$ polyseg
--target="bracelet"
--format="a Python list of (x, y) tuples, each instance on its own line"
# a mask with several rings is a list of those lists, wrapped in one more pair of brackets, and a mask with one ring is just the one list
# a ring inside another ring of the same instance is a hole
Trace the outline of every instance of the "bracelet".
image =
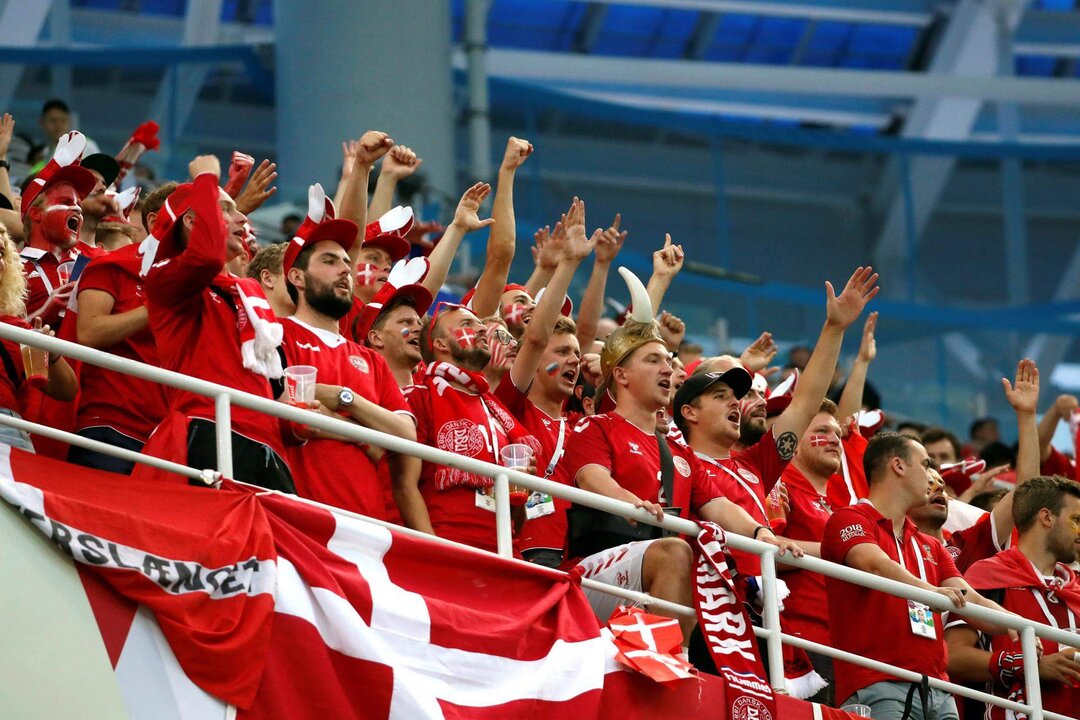
[(8, 170), (10, 170), (10, 164), (8, 160), (6, 159), (0, 159), (0, 168)]
[(767, 530), (771, 532), (771, 528), (766, 525), (760, 525), (755, 528), (752, 536), (753, 540), (757, 540), (758, 534), (763, 530)]

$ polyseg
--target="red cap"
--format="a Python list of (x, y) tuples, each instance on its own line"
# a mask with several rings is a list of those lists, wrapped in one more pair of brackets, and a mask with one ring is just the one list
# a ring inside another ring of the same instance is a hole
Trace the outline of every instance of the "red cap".
[(53, 156), (32, 181), (27, 186), (21, 198), (21, 217), (25, 218), (31, 206), (36, 199), (46, 188), (67, 183), (72, 186), (81, 200), (90, 194), (98, 182), (93, 173), (79, 165), (79, 160), (85, 147), (86, 141), (85, 137), (77, 131), (72, 131), (60, 139)]
[(408, 261), (399, 261), (391, 270), (384, 285), (376, 294), (371, 301), (363, 306), (356, 321), (355, 336), (361, 343), (384, 308), (398, 298), (405, 297), (411, 298), (417, 312), (421, 317), (425, 314), (433, 301), (432, 293), (421, 283), (426, 276), (430, 267), (429, 261), (425, 258), (414, 258)]
[[(565, 295), (560, 311), (561, 315), (569, 317), (572, 316), (573, 310), (573, 304), (571, 298), (567, 295)], [(537, 293), (534, 299), (535, 304), (539, 304), (541, 299), (546, 289), (547, 288), (541, 288)]]
[[(517, 284), (505, 284), (502, 293), (504, 294), (511, 291), (521, 291), (527, 293), (530, 291), (523, 285)], [(462, 304), (471, 309), (471, 301), (476, 291), (475, 287), (466, 292), (462, 299)]]
[(386, 213), (376, 221), (368, 224), (365, 229), (364, 247), (372, 247), (384, 250), (390, 257), (393, 264), (409, 255), (411, 245), (406, 236), (413, 226), (414, 220), (413, 212), (411, 207), (397, 206)]
[(338, 244), (347, 252), (352, 248), (358, 236), (359, 229), (356, 223), (350, 220), (342, 219), (329, 219), (307, 229), (302, 226), (297, 231), (298, 235), (291, 240), (283, 258), (283, 273), (287, 274), (304, 248), (322, 241), (332, 241)]

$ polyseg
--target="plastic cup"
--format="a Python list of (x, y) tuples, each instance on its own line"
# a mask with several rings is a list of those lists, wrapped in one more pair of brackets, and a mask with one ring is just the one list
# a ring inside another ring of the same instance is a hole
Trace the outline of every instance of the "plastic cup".
[[(534, 455), (532, 448), (526, 444), (516, 443), (502, 447), (500, 453), (503, 466), (525, 472), (528, 468)], [(524, 487), (510, 482), (510, 504), (514, 506), (524, 506), (528, 500), (529, 490)]]
[(71, 275), (74, 269), (75, 263), (74, 261), (68, 261), (59, 265), (57, 269), (60, 285), (65, 285), (69, 283), (71, 279)]
[(37, 389), (42, 389), (47, 385), (49, 377), (48, 351), (25, 345), (21, 345), (22, 358), (27, 385)]
[(317, 373), (317, 367), (305, 365), (288, 366), (284, 371), (286, 391), (289, 404), (298, 407), (309, 408), (314, 407), (315, 399), (315, 389)]
[(864, 717), (868, 718), (871, 717), (871, 707), (863, 704), (850, 704), (842, 707), (840, 710), (856, 717)]

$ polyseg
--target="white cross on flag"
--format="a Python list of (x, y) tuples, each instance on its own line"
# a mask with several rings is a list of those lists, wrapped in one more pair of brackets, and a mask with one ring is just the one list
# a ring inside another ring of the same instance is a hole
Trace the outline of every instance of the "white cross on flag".
[(677, 655), (681, 652), (683, 635), (676, 619), (649, 614), (639, 608), (621, 606), (612, 616), (606, 629), (612, 636), (618, 652), (616, 659), (659, 682), (666, 682), (694, 677), (691, 665)]

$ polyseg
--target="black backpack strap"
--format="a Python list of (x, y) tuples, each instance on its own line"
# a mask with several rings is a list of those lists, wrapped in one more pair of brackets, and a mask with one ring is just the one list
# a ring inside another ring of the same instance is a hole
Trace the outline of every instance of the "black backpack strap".
[(665, 434), (655, 431), (659, 452), (661, 471), (661, 481), (665, 498), (669, 506), (674, 506), (673, 488), (674, 476), (674, 463), (672, 453)]

